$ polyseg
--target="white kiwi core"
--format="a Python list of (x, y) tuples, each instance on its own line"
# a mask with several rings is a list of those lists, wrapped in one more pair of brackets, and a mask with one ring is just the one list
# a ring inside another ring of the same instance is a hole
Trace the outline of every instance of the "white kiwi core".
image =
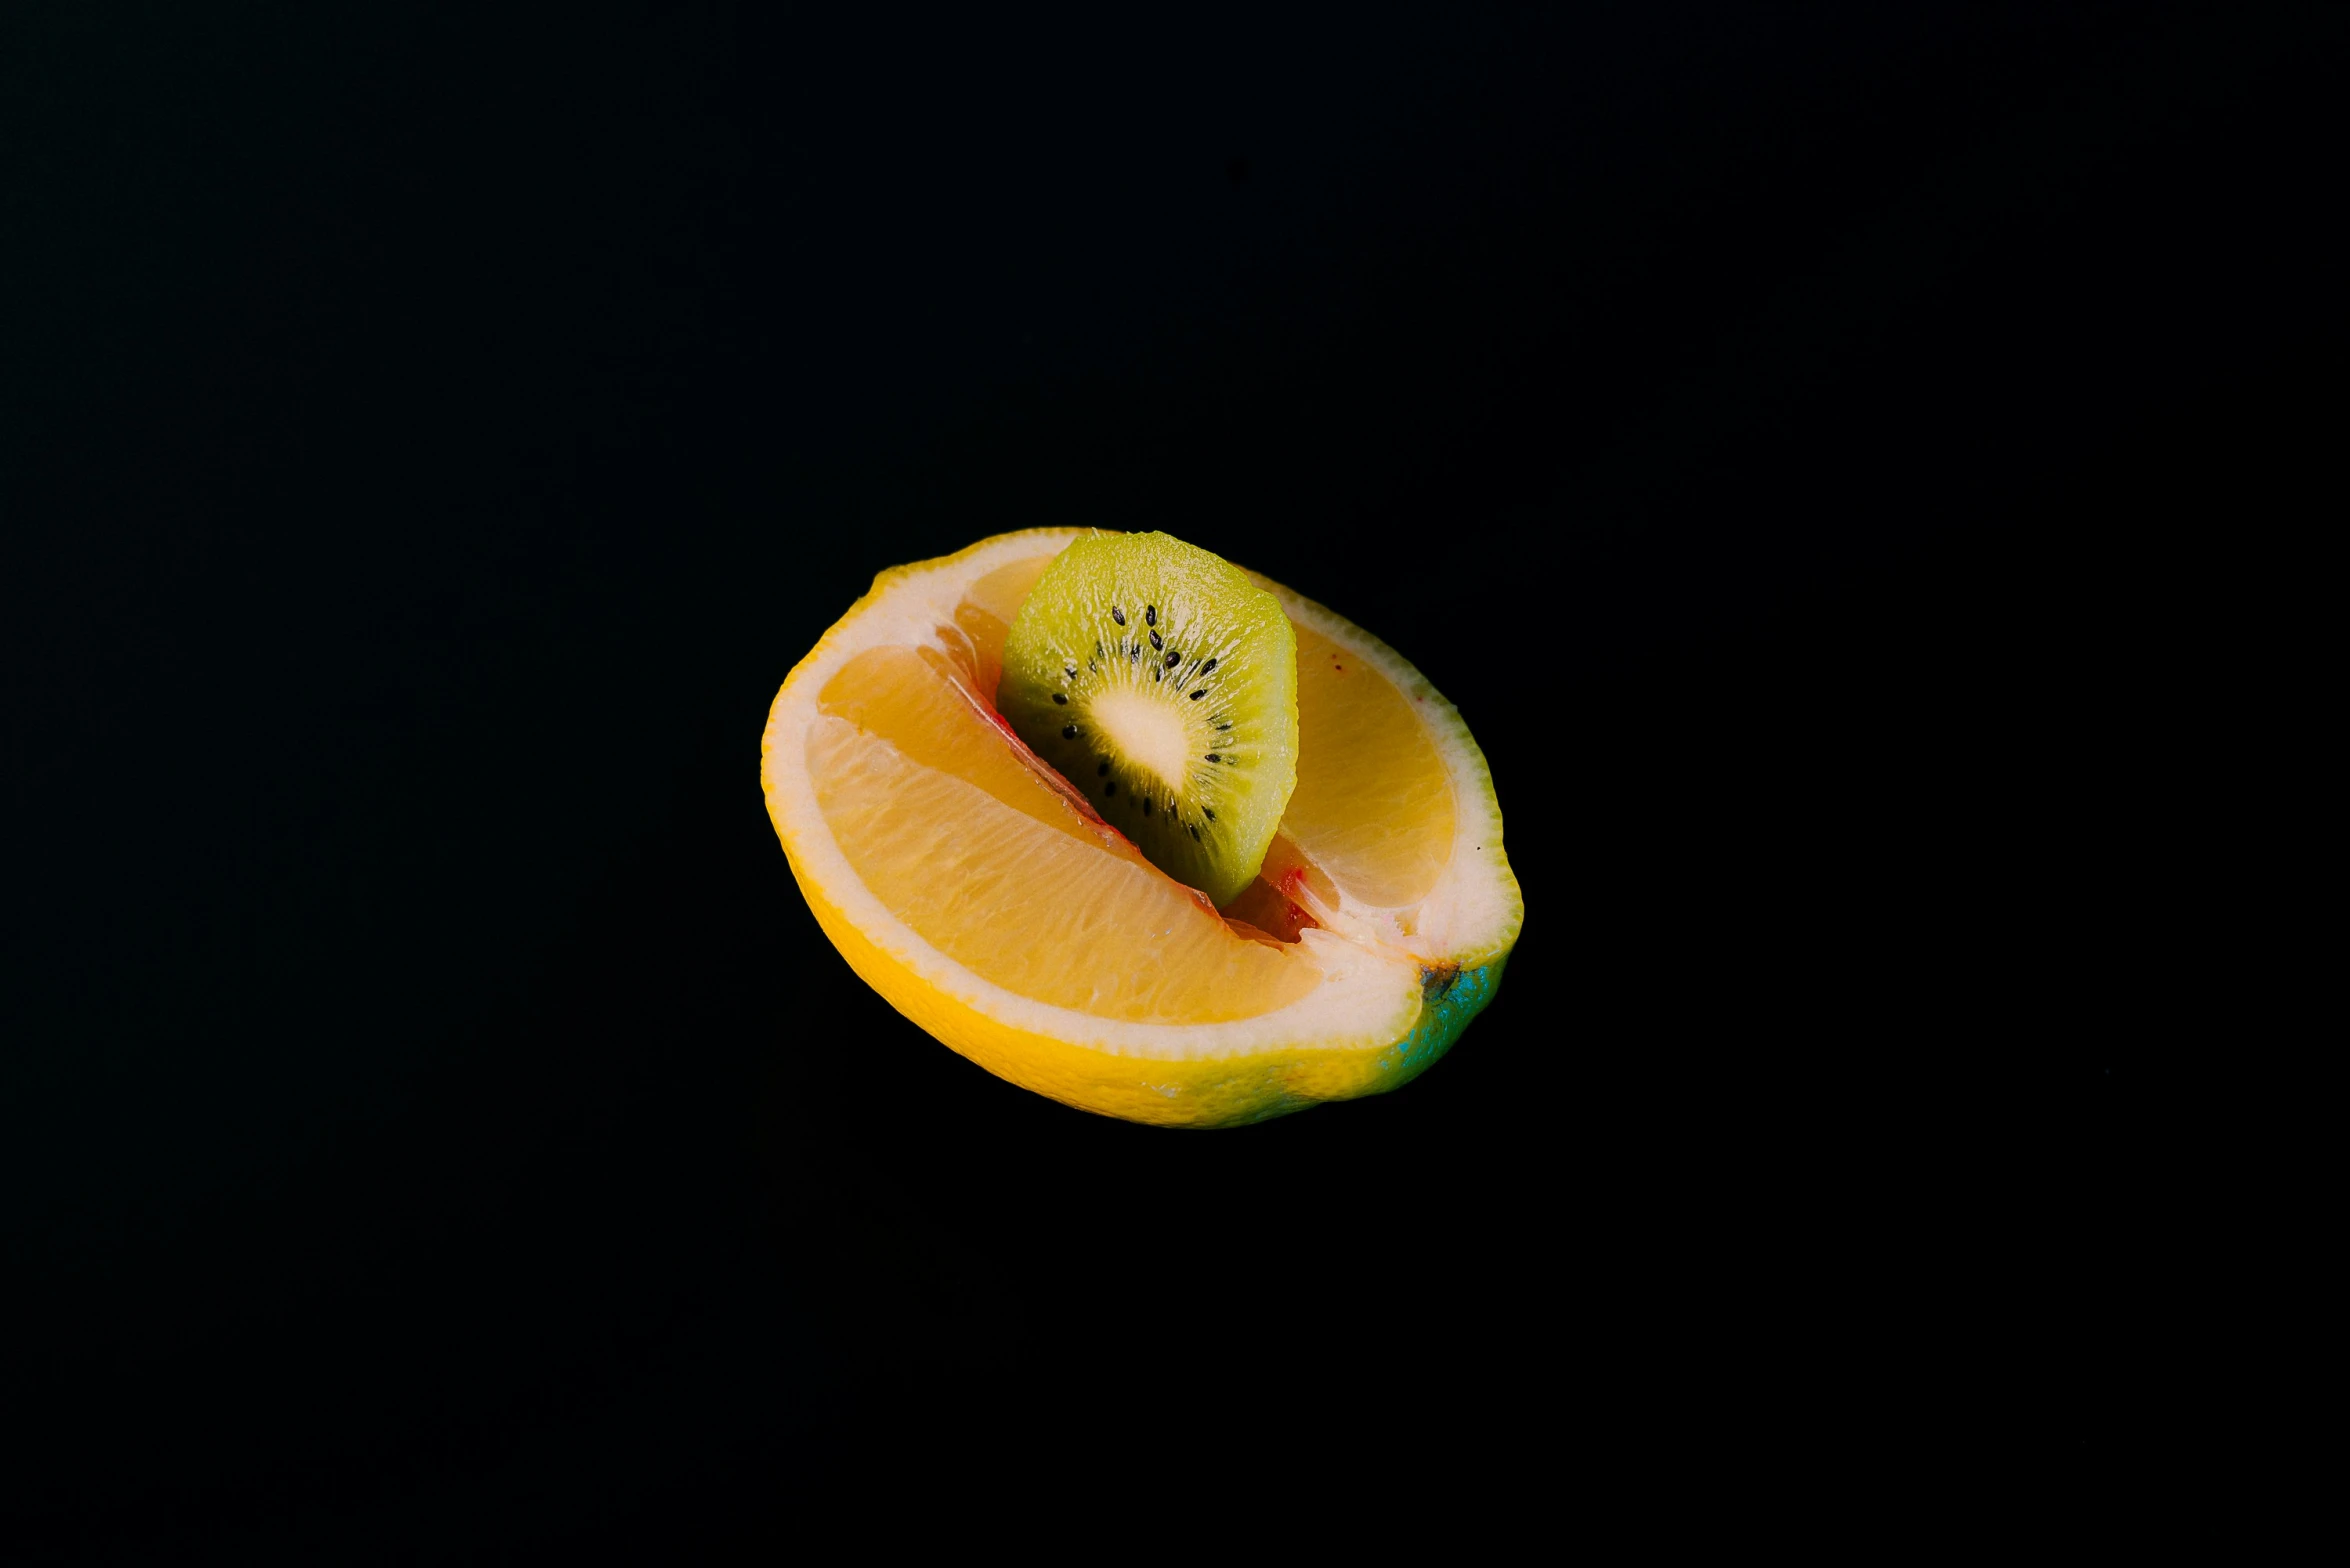
[(1152, 772), (1171, 789), (1181, 791), (1187, 787), (1193, 744), (1185, 719), (1163, 699), (1139, 691), (1113, 689), (1101, 692), (1087, 705), (1094, 729), (1118, 749), (1124, 759)]

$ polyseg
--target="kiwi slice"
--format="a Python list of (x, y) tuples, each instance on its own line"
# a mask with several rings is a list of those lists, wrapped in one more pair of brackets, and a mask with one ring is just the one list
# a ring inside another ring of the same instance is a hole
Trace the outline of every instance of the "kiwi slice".
[(1298, 724), (1295, 633), (1277, 600), (1220, 557), (1162, 533), (1092, 536), (1072, 542), (1043, 573), (1008, 629), (997, 706), (1023, 740), (1073, 784), (1159, 868), (1224, 906), (1255, 879), (1295, 785)]

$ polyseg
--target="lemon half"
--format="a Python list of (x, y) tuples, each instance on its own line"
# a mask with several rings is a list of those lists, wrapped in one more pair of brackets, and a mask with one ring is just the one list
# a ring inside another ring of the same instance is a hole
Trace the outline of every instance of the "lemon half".
[(762, 740), (762, 789), (793, 874), (825, 933), (862, 978), (927, 1032), (1001, 1078), (1084, 1110), (1158, 1125), (1229, 1126), (1397, 1087), (1439, 1057), (1493, 994), (1524, 917), (1489, 769), (1458, 713), (1399, 655), (1338, 616), (1266, 579), (1298, 634), (1298, 781), (1259, 880), (1220, 913), (1203, 895), (1165, 876), (1019, 740), (992, 706), (1006, 630), (1045, 565), (1083, 530), (1037, 530), (991, 538), (951, 556), (885, 571), (784, 680)]

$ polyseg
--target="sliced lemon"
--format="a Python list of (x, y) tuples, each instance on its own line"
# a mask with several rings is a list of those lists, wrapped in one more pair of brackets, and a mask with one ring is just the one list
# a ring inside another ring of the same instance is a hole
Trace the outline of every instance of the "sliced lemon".
[(1080, 531), (1037, 530), (988, 539), (953, 556), (886, 571), (789, 675), (774, 702), (762, 743), (762, 788), (793, 874), (823, 929), (857, 973), (924, 1030), (1000, 1077), (1082, 1109), (1160, 1125), (1225, 1126), (1396, 1087), (1433, 1062), (1491, 996), (1523, 918), (1490, 775), (1460, 716), (1396, 653), (1330, 612), (1265, 579), (1298, 630), (1299, 780), (1261, 879), (1223, 912), (1155, 867), (1017, 739), (992, 706), (1006, 629), (1045, 565)]

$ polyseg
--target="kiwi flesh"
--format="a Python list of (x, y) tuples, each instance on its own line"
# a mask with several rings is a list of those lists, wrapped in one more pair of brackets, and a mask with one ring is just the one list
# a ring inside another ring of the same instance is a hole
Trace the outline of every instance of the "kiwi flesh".
[(1028, 745), (1083, 793), (1153, 864), (1223, 907), (1255, 879), (1295, 786), (1298, 724), (1295, 633), (1278, 601), (1218, 556), (1162, 533), (1089, 536), (1072, 542), (1041, 575), (1008, 629), (997, 701), (999, 710)]

